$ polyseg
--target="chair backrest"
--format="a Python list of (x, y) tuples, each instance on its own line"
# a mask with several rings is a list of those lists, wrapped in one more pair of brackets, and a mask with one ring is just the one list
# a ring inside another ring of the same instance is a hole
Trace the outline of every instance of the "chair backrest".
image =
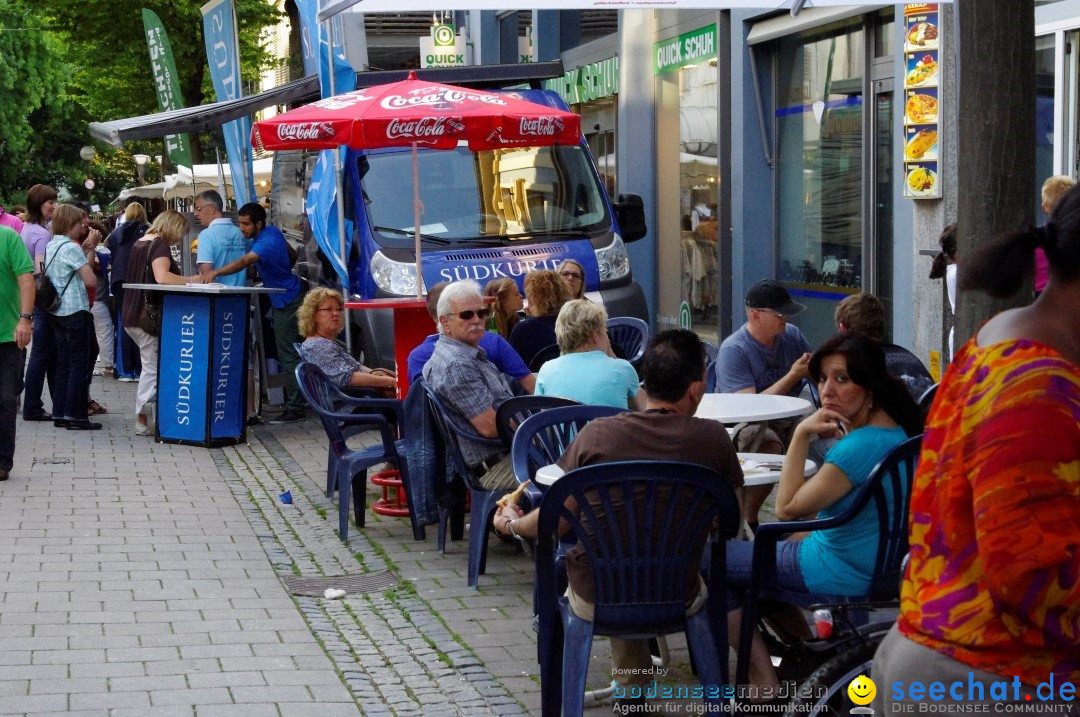
[(555, 463), (564, 452), (583, 426), (594, 419), (625, 413), (626, 409), (607, 406), (595, 406), (575, 405), (558, 408), (552, 408), (535, 413), (519, 425), (514, 435), (511, 448), (512, 464), (515, 476), (519, 482), (532, 479), (538, 468)]
[(481, 442), (499, 443), (498, 439), (487, 439), (483, 437), (468, 435), (454, 423), (449, 410), (442, 402), (432, 388), (424, 384), (423, 388), (427, 397), (432, 416), (447, 459), (447, 470), (459, 475), (469, 485), (474, 488), (478, 487), (475, 477), (467, 464), (461, 451), (459, 441), (463, 439)]
[(379, 430), (385, 446), (392, 445), (394, 434), (387, 416), (393, 414), (398, 427), (402, 426), (401, 402), (394, 399), (372, 399), (346, 395), (334, 384), (316, 364), (302, 361), (295, 369), (299, 390), (318, 415), (330, 442), (330, 449), (340, 456), (347, 452), (346, 438), (362, 430)]
[(551, 396), (524, 395), (511, 398), (503, 402), (496, 411), (496, 428), (506, 450), (510, 449), (515, 431), (529, 417), (543, 410), (560, 407), (580, 405), (578, 401), (566, 398)]
[(716, 362), (715, 359), (709, 360), (706, 366), (706, 390), (708, 393), (712, 393), (716, 391)]
[(302, 346), (302, 342), (294, 342), (293, 347), (301, 361), (305, 361), (307, 360), (304, 356), (304, 354)]
[(924, 391), (917, 401), (920, 412), (924, 423), (935, 398), (938, 385), (936, 382)]
[(707, 341), (703, 341), (703, 345), (705, 350), (708, 362), (715, 362), (718, 354), (718, 349), (717, 345)]
[(642, 320), (632, 317), (614, 317), (607, 320), (608, 333), (612, 344), (621, 348), (625, 354), (626, 359), (632, 363), (636, 363), (641, 360), (650, 337), (648, 324)]
[(845, 513), (854, 516), (871, 499), (876, 511), (879, 527), (879, 537), (874, 572), (871, 584), (871, 598), (892, 599), (896, 597), (903, 560), (908, 552), (908, 525), (909, 505), (916, 464), (921, 448), (922, 438), (921, 434), (905, 441), (891, 450), (871, 472), (870, 477), (860, 488), (852, 504)]
[(539, 350), (532, 358), (529, 365), (529, 370), (534, 373), (538, 372), (545, 362), (560, 356), (561, 352), (558, 344), (551, 344)]
[(315, 363), (301, 362), (295, 370), (299, 389), (311, 407), (315, 410), (319, 417), (329, 440), (331, 449), (340, 454), (345, 447), (345, 437), (341, 423), (330, 416), (338, 412), (340, 391), (333, 385), (323, 371)]
[(811, 402), (815, 408), (821, 408), (821, 401), (819, 392), (817, 386), (814, 381), (808, 378), (804, 378), (801, 382), (802, 386), (800, 390), (800, 396), (805, 395)]
[[(684, 620), (689, 589), (698, 578), (704, 546), (716, 521), (721, 538), (734, 536), (740, 524), (738, 502), (730, 485), (715, 471), (696, 464), (662, 461), (632, 461), (592, 465), (575, 470), (560, 478), (546, 492), (539, 511), (537, 559), (538, 602), (541, 610), (554, 598), (554, 556), (560, 519), (577, 535), (593, 577), (596, 631), (602, 634), (678, 624)], [(710, 573), (711, 586), (722, 588), (722, 568)], [(572, 497), (578, 509), (571, 512), (565, 504)], [(631, 504), (623, 504), (623, 496), (633, 496)]]

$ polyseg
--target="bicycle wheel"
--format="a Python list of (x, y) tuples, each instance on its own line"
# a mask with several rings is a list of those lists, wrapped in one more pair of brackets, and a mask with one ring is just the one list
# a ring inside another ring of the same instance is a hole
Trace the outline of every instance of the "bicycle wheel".
[(850, 682), (860, 675), (870, 676), (874, 653), (886, 633), (870, 636), (867, 641), (860, 641), (826, 661), (800, 685), (797, 696), (789, 705), (785, 714), (789, 717), (812, 715), (848, 715), (854, 705), (846, 693)]

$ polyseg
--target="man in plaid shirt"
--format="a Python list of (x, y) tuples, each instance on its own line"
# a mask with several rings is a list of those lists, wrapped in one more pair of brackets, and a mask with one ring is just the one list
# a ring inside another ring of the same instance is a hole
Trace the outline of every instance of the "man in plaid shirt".
[[(484, 307), (480, 286), (473, 280), (450, 283), (444, 290), (438, 301), (437, 310), (441, 333), (431, 357), (423, 369), (424, 380), (449, 409), (459, 416), (479, 437), (496, 438), (496, 408), (513, 395), (506, 378), (488, 359), (485, 351), (478, 345), (486, 330), (486, 320), (491, 311)], [(507, 489), (516, 486), (509, 456), (498, 447), (463, 439), (459, 444), (464, 459), (484, 487), (489, 490)]]

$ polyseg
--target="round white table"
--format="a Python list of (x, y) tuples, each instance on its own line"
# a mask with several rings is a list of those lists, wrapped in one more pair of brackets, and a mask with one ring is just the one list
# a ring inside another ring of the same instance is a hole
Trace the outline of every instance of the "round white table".
[[(739, 453), (738, 456), (744, 472), (744, 486), (771, 485), (779, 481), (784, 456), (775, 454), (749, 453)], [(551, 485), (565, 473), (556, 463), (539, 467), (534, 477), (535, 482), (544, 485)], [(818, 466), (813, 460), (806, 459), (804, 469), (804, 477), (808, 477), (814, 474)]]
[(695, 417), (717, 420), (729, 425), (744, 422), (755, 422), (809, 415), (814, 409), (809, 401), (797, 397), (744, 393), (705, 393), (695, 413)]

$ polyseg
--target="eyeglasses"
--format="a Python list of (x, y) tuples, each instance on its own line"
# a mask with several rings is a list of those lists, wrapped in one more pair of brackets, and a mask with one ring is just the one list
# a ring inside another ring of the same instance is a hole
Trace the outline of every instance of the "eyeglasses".
[(200, 213), (212, 205), (204, 205), (200, 206), (196, 205), (194, 208), (194, 212), (197, 214)]
[(465, 310), (454, 313), (453, 312), (449, 315), (455, 316), (464, 321), (472, 320), (474, 316), (482, 320), (483, 320), (492, 314), (490, 309), (483, 308), (478, 310)]
[(343, 309), (339, 307), (326, 307), (317, 309), (317, 312), (321, 312), (342, 313)]
[(567, 271), (565, 272), (560, 272), (560, 276), (570, 279), (581, 280), (583, 279), (583, 275), (580, 273)]

